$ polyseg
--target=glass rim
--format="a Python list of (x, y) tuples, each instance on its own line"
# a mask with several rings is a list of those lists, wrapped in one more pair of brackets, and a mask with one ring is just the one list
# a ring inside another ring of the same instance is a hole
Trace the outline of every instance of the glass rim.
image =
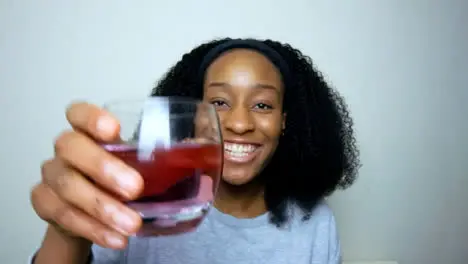
[(148, 100), (155, 100), (162, 99), (172, 104), (172, 103), (176, 104), (207, 105), (212, 105), (208, 103), (201, 100), (190, 97), (178, 96), (149, 96), (147, 97), (142, 98), (122, 99), (118, 99), (112, 100), (105, 102), (102, 104), (103, 108), (108, 109), (112, 107), (119, 106), (125, 106), (135, 104), (142, 104)]
[[(194, 112), (188, 112), (186, 113), (171, 113), (166, 115), (170, 120), (179, 119), (192, 119), (195, 117), (196, 113)], [(110, 111), (110, 113), (116, 115), (116, 118), (132, 118), (136, 116), (141, 117), (141, 112), (135, 112), (125, 111), (121, 111), (116, 113), (116, 111)], [(210, 115), (213, 113), (209, 113)]]
[[(215, 116), (216, 120), (218, 120), (217, 112), (215, 106), (208, 102), (190, 97), (176, 96), (150, 96), (143, 98), (132, 98), (128, 99), (112, 100), (102, 104), (102, 108), (106, 111), (118, 117), (129, 116), (140, 116), (143, 110), (145, 102), (148, 100), (161, 100), (161, 102), (169, 102), (168, 105), (193, 106), (197, 107), (202, 106), (202, 109), (206, 109), (209, 114)], [(168, 117), (171, 119), (191, 118), (195, 116), (197, 111), (194, 110), (192, 111), (173, 113), (168, 113)]]

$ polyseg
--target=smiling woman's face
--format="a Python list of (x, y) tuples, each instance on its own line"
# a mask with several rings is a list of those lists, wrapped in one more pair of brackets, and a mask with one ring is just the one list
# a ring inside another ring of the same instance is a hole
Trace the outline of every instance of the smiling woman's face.
[(223, 173), (223, 181), (233, 185), (240, 185), (250, 182), (264, 167), (275, 151), (285, 123), (285, 116), (282, 111), (284, 89), (279, 71), (266, 57), (255, 51), (244, 49), (236, 49), (225, 53), (215, 60), (207, 70), (204, 86), (204, 100), (215, 105), (219, 116), (225, 147), (225, 157)]

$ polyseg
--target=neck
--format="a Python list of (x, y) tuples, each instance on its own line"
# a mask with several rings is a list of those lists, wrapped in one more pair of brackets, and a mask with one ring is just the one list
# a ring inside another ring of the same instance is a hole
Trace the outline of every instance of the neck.
[(254, 218), (267, 212), (266, 205), (264, 199), (264, 187), (257, 183), (252, 183), (240, 186), (231, 185), (225, 182), (221, 182), (215, 199), (214, 206), (220, 211), (238, 218)]

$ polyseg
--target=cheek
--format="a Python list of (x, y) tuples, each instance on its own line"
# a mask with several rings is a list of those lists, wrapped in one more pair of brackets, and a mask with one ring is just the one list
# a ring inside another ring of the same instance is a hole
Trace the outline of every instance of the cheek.
[(257, 125), (257, 129), (259, 130), (266, 136), (270, 139), (272, 139), (276, 140), (280, 137), (282, 129), (282, 120), (281, 115), (272, 115), (270, 116), (261, 116), (257, 117), (256, 123)]
[(217, 111), (218, 118), (219, 120), (219, 124), (222, 131), (224, 129), (225, 113), (224, 111)]

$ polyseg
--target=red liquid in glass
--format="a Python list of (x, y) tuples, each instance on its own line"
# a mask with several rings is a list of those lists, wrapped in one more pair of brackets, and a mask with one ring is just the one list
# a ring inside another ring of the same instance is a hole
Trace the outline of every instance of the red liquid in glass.
[(206, 213), (209, 205), (213, 198), (214, 186), (217, 182), (217, 178), (222, 166), (222, 147), (217, 144), (205, 144), (183, 143), (166, 148), (156, 148), (149, 159), (140, 160), (137, 147), (123, 144), (114, 144), (104, 145), (105, 149), (138, 171), (144, 180), (144, 189), (142, 195), (137, 199), (127, 204), (140, 213), (143, 219), (143, 226), (138, 235), (144, 236), (158, 234), (173, 234), (191, 231), (199, 224)]

